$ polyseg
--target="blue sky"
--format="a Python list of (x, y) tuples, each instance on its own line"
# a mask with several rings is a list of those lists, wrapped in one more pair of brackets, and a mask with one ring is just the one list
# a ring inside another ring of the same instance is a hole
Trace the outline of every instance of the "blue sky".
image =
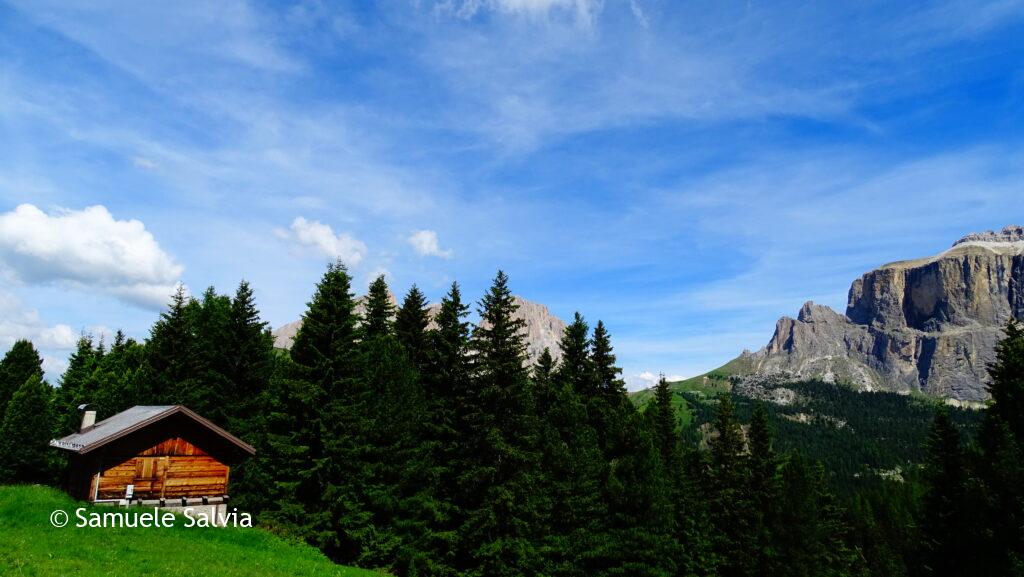
[(26, 336), (43, 348), (51, 378), (60, 371), (76, 334), (117, 329), (144, 338), (173, 284), (232, 291), (242, 277), (253, 283), (264, 316), (274, 327), (299, 317), (327, 261), (338, 256), (349, 263), (359, 288), (384, 271), (399, 294), (415, 281), (435, 301), (454, 278), (476, 299), (500, 266), (510, 274), (514, 291), (568, 319), (576, 309), (608, 325), (631, 387), (641, 387), (652, 373), (693, 376), (767, 342), (780, 315), (794, 315), (805, 299), (843, 309), (850, 281), (884, 262), (940, 252), (965, 233), (1024, 222), (1024, 1), (899, 3), (675, 2), (664, 0), (506, 0), (260, 3), (243, 0), (160, 3), (55, 1), (0, 2), (0, 346)]

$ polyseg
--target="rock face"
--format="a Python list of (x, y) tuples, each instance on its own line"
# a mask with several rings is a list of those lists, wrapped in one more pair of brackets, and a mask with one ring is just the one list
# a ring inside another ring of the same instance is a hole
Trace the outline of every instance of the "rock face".
[(740, 356), (753, 375), (789, 375), (799, 378), (820, 378), (827, 381), (846, 382), (865, 390), (920, 391), (933, 395), (964, 401), (986, 400), (987, 364), (994, 359), (993, 350), (1009, 317), (1024, 319), (1024, 227), (1012, 226), (999, 231), (971, 234), (956, 242), (949, 250), (930, 258), (892, 263), (863, 275), (852, 283), (845, 316), (825, 306), (805, 303), (796, 319), (784, 317), (777, 322), (775, 334), (764, 349)]
[[(519, 308), (515, 316), (524, 320), (525, 324), (524, 334), (528, 361), (532, 364), (537, 360), (545, 348), (549, 349), (556, 361), (560, 360), (560, 350), (558, 345), (566, 325), (561, 319), (551, 314), (547, 306), (515, 296), (514, 299)], [(275, 348), (289, 349), (302, 323), (301, 319), (278, 327), (273, 332)], [(440, 303), (433, 303), (427, 306), (428, 318), (433, 319), (440, 309)], [(361, 315), (364, 310), (364, 296), (357, 299), (356, 312)], [(394, 294), (389, 291), (389, 299), (397, 308), (397, 300)]]

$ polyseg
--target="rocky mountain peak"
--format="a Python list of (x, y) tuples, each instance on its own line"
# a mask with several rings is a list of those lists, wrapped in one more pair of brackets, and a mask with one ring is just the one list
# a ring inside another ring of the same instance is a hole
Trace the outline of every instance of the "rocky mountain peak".
[(847, 382), (862, 389), (879, 389), (905, 392), (917, 390), (958, 400), (979, 401), (986, 399), (987, 365), (994, 357), (994, 347), (1008, 318), (1024, 319), (1024, 226), (1007, 226), (1001, 231), (970, 234), (956, 242), (952, 248), (935, 256), (887, 264), (863, 275), (851, 284), (845, 315), (807, 301), (796, 318), (781, 317), (771, 340), (761, 351), (742, 355), (750, 376), (779, 375)]
[(1017, 243), (1024, 242), (1024, 226), (1016, 225), (1005, 226), (1000, 232), (990, 231), (986, 231), (978, 233), (971, 233), (956, 241), (953, 246), (962, 245), (960, 244), (981, 242), (988, 243)]

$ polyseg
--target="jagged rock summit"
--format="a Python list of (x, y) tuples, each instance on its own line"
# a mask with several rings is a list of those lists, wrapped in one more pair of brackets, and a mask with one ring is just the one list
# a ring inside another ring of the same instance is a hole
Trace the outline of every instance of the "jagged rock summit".
[[(556, 361), (560, 360), (559, 342), (564, 332), (566, 323), (550, 312), (547, 306), (514, 296), (514, 301), (519, 307), (515, 316), (524, 320), (525, 324), (524, 337), (528, 362), (535, 363), (545, 348), (549, 349)], [(272, 332), (276, 348), (289, 349), (302, 323), (301, 319), (280, 326)], [(431, 303), (427, 309), (428, 317), (433, 319), (440, 309), (440, 303)], [(356, 304), (356, 312), (361, 315), (364, 310), (364, 297), (359, 297)], [(396, 296), (389, 291), (389, 299), (393, 305), (398, 306)]]
[(994, 347), (1008, 318), (1024, 319), (1024, 226), (1009, 226), (998, 232), (989, 231), (967, 235), (937, 256), (888, 264), (862, 275), (850, 288), (845, 316), (825, 306), (807, 302), (795, 319), (784, 317), (777, 322), (775, 333), (767, 346), (756, 352), (743, 352), (740, 365), (746, 375), (788, 375), (795, 378), (820, 378), (827, 381), (846, 382), (864, 390), (917, 391), (962, 401), (986, 400), (987, 364), (994, 359)]

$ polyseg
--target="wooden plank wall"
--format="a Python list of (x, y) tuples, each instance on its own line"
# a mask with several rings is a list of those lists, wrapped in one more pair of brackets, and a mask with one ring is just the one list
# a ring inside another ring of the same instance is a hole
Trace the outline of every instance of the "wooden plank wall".
[(134, 485), (134, 498), (145, 499), (221, 496), (226, 494), (229, 474), (229, 467), (206, 453), (198, 447), (179, 437), (165, 440), (135, 455), (106, 455), (102, 464), (97, 493), (97, 499), (124, 499), (128, 483)]

